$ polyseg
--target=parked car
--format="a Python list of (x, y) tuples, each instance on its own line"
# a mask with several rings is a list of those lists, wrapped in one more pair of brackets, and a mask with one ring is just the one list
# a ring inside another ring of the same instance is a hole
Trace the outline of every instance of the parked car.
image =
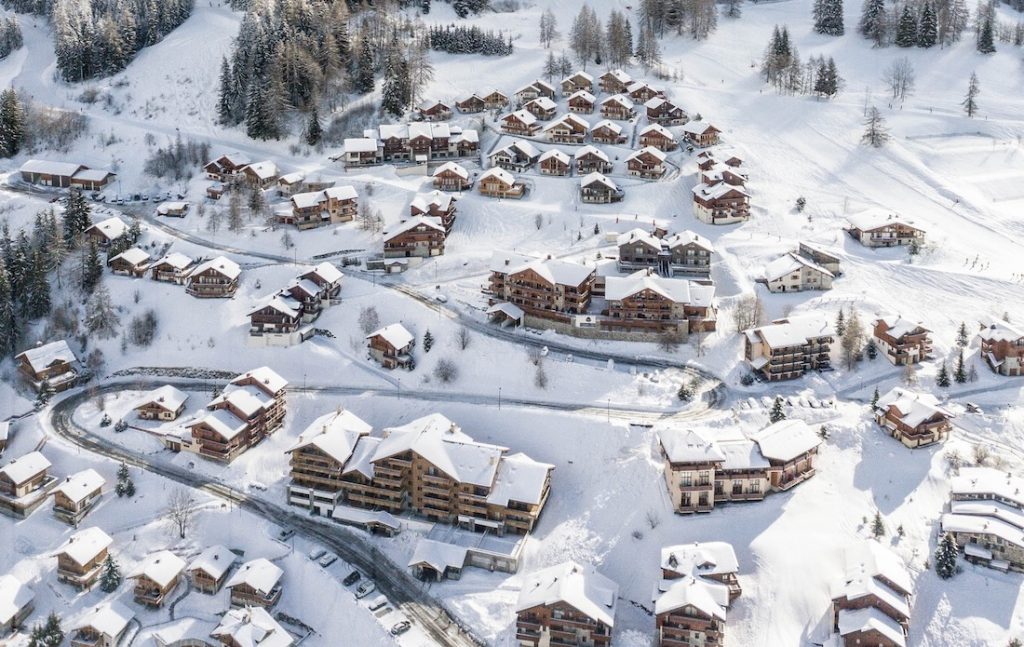
[(295, 529), (286, 527), (280, 531), (278, 536), (279, 540), (284, 541), (289, 539), (295, 535)]
[(384, 595), (380, 595), (373, 599), (369, 602), (368, 607), (370, 611), (376, 611), (382, 608), (388, 604), (388, 599)]
[(971, 413), (983, 414), (982, 408), (978, 405), (972, 402), (966, 402), (965, 405), (966, 410)]
[(342, 582), (345, 587), (350, 586), (361, 579), (361, 575), (359, 572), (354, 570), (350, 574), (346, 576)]
[(333, 553), (327, 553), (321, 557), (318, 563), (322, 566), (326, 568), (338, 560), (338, 556)]
[(391, 635), (396, 636), (403, 634), (408, 631), (411, 627), (411, 623), (407, 620), (402, 620), (391, 627), (390, 631)]
[(311, 561), (317, 561), (325, 555), (327, 551), (322, 548), (316, 548), (311, 550), (308, 556)]
[(361, 583), (357, 588), (355, 592), (355, 597), (358, 599), (364, 598), (371, 593), (376, 589), (374, 581), (367, 580)]

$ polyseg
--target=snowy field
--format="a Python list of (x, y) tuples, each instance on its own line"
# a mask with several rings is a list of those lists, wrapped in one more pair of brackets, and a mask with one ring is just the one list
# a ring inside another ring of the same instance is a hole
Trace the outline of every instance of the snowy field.
[[(286, 448), (312, 419), (341, 405), (381, 430), (439, 410), (480, 441), (496, 442), (555, 466), (551, 498), (527, 547), (519, 576), (468, 569), (461, 581), (431, 585), (430, 592), (495, 646), (514, 643), (514, 606), (523, 574), (568, 559), (592, 563), (621, 586), (614, 647), (649, 646), (654, 624), (647, 612), (661, 546), (700, 540), (729, 540), (738, 552), (743, 595), (729, 611), (727, 645), (808, 645), (818, 638), (844, 548), (870, 536), (869, 518), (881, 511), (889, 544), (916, 576), (909, 644), (915, 647), (999, 647), (1024, 634), (1021, 576), (968, 566), (948, 583), (925, 567), (948, 488), (947, 451), (971, 457), (974, 443), (986, 444), (1016, 473), (1024, 466), (1024, 382), (991, 374), (973, 346), (967, 356), (980, 380), (940, 391), (934, 382), (940, 360), (953, 361), (957, 326), (1005, 313), (1023, 322), (1024, 171), (1021, 52), (1005, 44), (990, 58), (975, 53), (971, 39), (947, 50), (874, 49), (854, 32), (860, 3), (846, 2), (847, 36), (831, 38), (810, 33), (810, 0), (745, 5), (741, 19), (720, 18), (719, 30), (703, 43), (670, 37), (662, 42), (663, 59), (683, 80), (669, 83), (647, 78), (684, 108), (723, 129), (721, 150), (745, 159), (754, 215), (746, 224), (716, 227), (697, 222), (689, 205), (696, 168), (686, 152), (669, 155), (678, 170), (656, 184), (623, 177), (622, 146), (612, 176), (627, 191), (623, 203), (585, 206), (577, 201), (577, 179), (526, 175), (532, 191), (522, 202), (463, 195), (445, 255), (389, 281), (425, 294), (444, 293), (448, 309), (479, 320), (490, 251), (504, 248), (591, 262), (614, 251), (607, 235), (656, 222), (695, 231), (713, 241), (720, 325), (698, 357), (692, 344), (671, 353), (723, 379), (730, 393), (716, 410), (693, 414), (674, 399), (683, 374), (672, 369), (644, 375), (625, 365), (609, 366), (553, 354), (544, 363), (551, 385), (540, 390), (525, 346), (475, 332), (469, 349), (455, 346), (459, 323), (357, 270), (346, 271), (341, 304), (326, 311), (316, 325), (334, 333), (288, 349), (247, 347), (248, 309), (299, 273), (310, 256), (346, 250), (379, 251), (381, 239), (350, 224), (290, 234), (297, 247), (283, 248), (281, 230), (253, 221), (240, 233), (213, 231), (194, 213), (159, 227), (144, 223), (146, 248), (209, 257), (224, 253), (244, 266), (240, 292), (230, 301), (198, 302), (177, 286), (110, 276), (105, 278), (125, 325), (137, 309), (157, 308), (161, 325), (153, 347), (120, 349), (119, 339), (89, 341), (105, 353), (107, 374), (135, 367), (190, 367), (237, 371), (268, 364), (296, 385), (365, 388), (360, 396), (291, 394), (286, 428), (227, 467), (199, 462), (195, 468), (232, 486), (265, 485), (265, 498), (282, 503), (287, 477)], [(347, 172), (327, 159), (340, 151), (291, 148), (293, 141), (257, 142), (214, 124), (217, 66), (242, 18), (221, 3), (199, 3), (190, 19), (113, 78), (69, 86), (54, 80), (53, 44), (42, 20), (23, 19), (26, 47), (0, 62), (0, 83), (23, 88), (40, 100), (89, 115), (92, 129), (65, 158), (117, 169), (122, 192), (179, 190), (198, 203), (208, 182), (157, 183), (140, 170), (146, 156), (178, 135), (209, 142), (214, 155), (235, 150), (359, 190), (391, 225), (403, 218), (415, 193), (429, 187), (425, 177), (399, 176), (391, 166)], [(856, 306), (863, 318), (892, 311), (924, 322), (933, 332), (936, 359), (918, 369), (921, 388), (937, 392), (958, 415), (954, 437), (943, 447), (910, 451), (876, 429), (864, 405), (876, 387), (883, 392), (900, 381), (900, 372), (883, 359), (777, 386), (742, 386), (742, 345), (729, 317), (737, 297), (754, 291), (762, 296), (770, 317)], [(171, 548), (185, 556), (215, 542), (275, 560), (287, 571), (282, 610), (318, 630), (303, 644), (333, 646), (342, 634), (358, 645), (388, 644), (392, 616), (376, 619), (338, 582), (349, 570), (340, 563), (325, 571), (304, 557), (314, 546), (280, 544), (276, 528), (206, 498), (199, 532), (179, 542), (159, 517), (170, 482), (136, 472), (139, 495), (129, 502), (108, 493), (85, 523), (103, 526), (115, 539), (114, 553), (126, 568), (154, 549)], [(788, 414), (829, 428), (814, 477), (791, 492), (691, 518), (671, 514), (653, 437), (659, 428), (680, 424), (736, 434), (766, 425), (764, 397), (779, 392), (795, 402)], [(536, 41), (538, 16), (550, 5), (566, 33), (580, 4), (538, 0), (520, 12), (473, 18), (480, 27), (509, 30), (517, 50), (511, 59), (438, 55), (428, 97), (451, 101), (494, 86), (510, 94), (540, 74), (546, 53)], [(47, 555), (71, 532), (43, 507), (25, 522), (0, 518), (0, 537), (11, 549), (0, 556), (0, 569), (31, 583), (37, 596), (35, 620), (52, 607), (72, 622), (106, 596), (97, 590), (76, 597), (55, 582), (55, 560)], [(758, 77), (757, 66), (774, 24), (787, 24), (802, 56), (832, 55), (847, 83), (836, 100), (776, 96)], [(844, 271), (830, 292), (775, 295), (756, 283), (765, 265), (802, 240), (837, 249)], [(400, 321), (420, 338), (429, 329), (438, 342), (412, 373), (383, 371), (367, 360), (357, 319), (367, 304), (376, 307), (383, 323)], [(846, 216), (874, 205), (901, 213), (928, 231), (928, 245), (912, 263), (905, 250), (865, 249), (842, 232)], [(93, 466), (112, 483), (117, 466), (51, 439), (43, 449), (59, 476)], [(0, 191), (0, 216), (14, 230), (30, 224), (51, 196)], [(917, 70), (917, 90), (904, 104), (891, 105), (880, 70), (905, 55)], [(859, 144), (865, 105), (878, 105), (894, 136), (886, 149), (868, 149)], [(9, 362), (0, 368), (0, 418), (30, 409), (32, 397), (18, 391)], [(139, 431), (113, 434), (110, 439), (155, 460), (188, 463)], [(607, 417), (505, 405), (499, 412), (489, 398), (500, 395), (609, 411)], [(654, 345), (557, 339), (578, 348), (648, 356), (667, 356)], [(406, 562), (424, 528), (413, 524), (394, 539), (374, 539), (399, 563)], [(7, 458), (26, 453), (45, 436), (37, 417), (21, 420)], [(664, 408), (654, 428), (632, 426), (610, 407)], [(972, 70), (981, 79), (980, 115), (968, 120), (959, 106)], [(168, 613), (141, 613), (124, 586), (116, 595), (136, 611), (144, 634), (169, 621)], [(457, 360), (461, 375), (452, 385), (437, 384), (431, 371), (441, 357)], [(192, 593), (175, 611), (209, 623), (208, 599)], [(104, 402), (112, 417), (123, 417), (141, 394), (126, 391)], [(77, 100), (87, 86), (112, 94), (110, 108)], [(612, 8), (632, 12), (636, 2), (590, 0), (602, 19)], [(511, 140), (488, 125), (481, 136), (484, 153)], [(100, 432), (92, 401), (75, 414), (83, 425)], [(445, 24), (454, 19), (449, 7), (436, 2), (428, 21)], [(190, 412), (205, 404), (210, 394), (191, 391)], [(454, 122), (479, 129), (479, 117), (458, 116)], [(965, 401), (980, 404), (985, 414), (966, 414)], [(401, 644), (430, 644), (413, 631)], [(804, 214), (793, 208), (797, 197), (807, 198)], [(24, 155), (0, 166), (12, 172)]]

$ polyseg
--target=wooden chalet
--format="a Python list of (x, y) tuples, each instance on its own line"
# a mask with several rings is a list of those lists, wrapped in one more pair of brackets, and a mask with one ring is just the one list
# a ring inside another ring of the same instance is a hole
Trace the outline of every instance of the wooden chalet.
[(171, 385), (165, 385), (154, 390), (147, 394), (140, 403), (134, 409), (138, 417), (143, 420), (168, 421), (174, 421), (183, 413), (189, 396), (184, 392)]
[(422, 216), (415, 216), (390, 228), (383, 235), (383, 252), (385, 258), (403, 258), (418, 257), (423, 258), (443, 255), (446, 236), (446, 231), (443, 225), (433, 218)]
[(290, 209), (285, 209), (277, 213), (277, 220), (283, 224), (294, 225), (297, 229), (302, 230), (333, 224), (340, 224), (354, 220), (358, 211), (358, 194), (353, 186), (333, 186), (322, 190), (295, 194), (290, 197)]
[(631, 120), (635, 115), (635, 104), (627, 97), (620, 94), (616, 94), (601, 101), (601, 114), (605, 119), (618, 120)]
[(582, 71), (577, 71), (572, 74), (562, 79), (560, 83), (561, 91), (563, 97), (569, 97), (581, 91), (592, 93), (594, 89), (594, 78), (589, 74)]
[(186, 283), (188, 277), (196, 265), (195, 261), (187, 256), (177, 252), (173, 252), (152, 263), (149, 267), (152, 279), (157, 281), (170, 282), (178, 284), (182, 284)]
[(865, 646), (906, 647), (911, 613), (910, 598), (913, 592), (913, 580), (902, 559), (875, 541), (864, 541), (862, 545), (846, 549), (844, 573), (832, 598), (832, 627), (844, 647)]
[(15, 361), (20, 372), (37, 392), (45, 388), (57, 393), (72, 387), (76, 383), (78, 376), (76, 369), (78, 361), (75, 355), (71, 350), (66, 341), (59, 340), (45, 344), (41, 343), (35, 347), (24, 351), (15, 356)]
[(538, 122), (537, 117), (529, 111), (525, 110), (520, 110), (506, 115), (501, 118), (501, 128), (502, 132), (515, 135), (527, 136), (531, 136), (540, 130), (541, 126)]
[(11, 574), (0, 575), (0, 640), (10, 633), (15, 632), (23, 627), (25, 622), (34, 610), (35, 595), (32, 589)]
[[(293, 635), (283, 628), (265, 608), (257, 606), (247, 606), (228, 610), (223, 616), (219, 624), (209, 635), (219, 645), (226, 647), (291, 647), (297, 643)], [(204, 646), (208, 644), (204, 641), (200, 644)], [(258, 638), (258, 643), (254, 641), (254, 637)]]
[(98, 527), (91, 527), (76, 532), (54, 553), (57, 558), (57, 580), (82, 590), (91, 588), (100, 577), (103, 565), (108, 555), (108, 549), (114, 540)]
[(892, 436), (909, 448), (916, 448), (929, 445), (946, 440), (952, 429), (951, 421), (953, 416), (941, 406), (936, 398), (928, 393), (912, 391), (901, 387), (895, 387), (879, 399), (874, 406), (875, 421)]
[(697, 219), (707, 224), (719, 225), (724, 224), (731, 224), (748, 220), (750, 216), (750, 196), (745, 188), (723, 182), (713, 185), (699, 184), (692, 188), (694, 214)]
[(907, 220), (898, 215), (878, 210), (869, 210), (849, 217), (850, 225), (846, 230), (852, 237), (866, 247), (887, 247), (898, 246), (923, 245), (925, 241), (925, 231), (913, 225), (912, 221)]
[(452, 111), (449, 105), (442, 102), (434, 100), (428, 100), (420, 104), (416, 109), (417, 115), (424, 121), (433, 122), (449, 120), (452, 116)]
[(113, 242), (126, 234), (129, 228), (128, 224), (116, 216), (113, 216), (92, 225), (84, 231), (84, 236), (87, 241), (93, 243), (101, 249), (107, 249)]
[(594, 269), (578, 263), (548, 258), (536, 258), (518, 255), (495, 254), (492, 259), (489, 289), (492, 299), (513, 304), (530, 315), (542, 317), (586, 313), (590, 303), (593, 287), (596, 280), (596, 273)]
[(109, 259), (107, 264), (113, 274), (138, 278), (142, 277), (148, 272), (151, 259), (150, 255), (143, 250), (137, 247), (132, 247)]
[(370, 357), (385, 368), (392, 369), (400, 367), (410, 369), (414, 366), (412, 351), (416, 339), (402, 324), (396, 323), (384, 327), (373, 332), (366, 336)]
[(415, 196), (410, 205), (410, 217), (426, 217), (435, 219), (444, 228), (446, 235), (451, 233), (456, 217), (456, 201), (454, 197), (441, 191), (437, 190)]
[(159, 204), (156, 209), (156, 215), (158, 216), (182, 218), (186, 217), (190, 209), (190, 203), (185, 201), (166, 201)]
[(581, 201), (585, 203), (608, 204), (621, 201), (624, 196), (624, 192), (611, 180), (599, 172), (592, 172), (581, 179), (580, 184), (580, 195)]
[(490, 168), (479, 177), (477, 184), (480, 194), (489, 197), (521, 199), (525, 194), (526, 188), (525, 184), (517, 180), (511, 173), (500, 168)]
[(168, 550), (161, 550), (146, 556), (126, 577), (135, 581), (133, 592), (133, 598), (135, 602), (150, 608), (160, 608), (168, 601), (171, 594), (177, 586), (184, 572), (186, 564), (184, 560)]
[(689, 121), (683, 127), (683, 136), (686, 141), (693, 146), (699, 148), (705, 148), (719, 144), (719, 136), (721, 131), (705, 121)]
[(119, 647), (124, 641), (135, 617), (133, 612), (125, 605), (116, 601), (111, 601), (99, 606), (94, 607), (80, 620), (74, 626), (69, 638), (71, 647)]
[(593, 146), (587, 145), (578, 149), (574, 155), (576, 170), (577, 174), (585, 174), (595, 172), (606, 174), (611, 173), (612, 169), (612, 163), (606, 154), (599, 149)]
[(224, 256), (220, 256), (199, 265), (189, 274), (186, 280), (186, 293), (198, 298), (232, 298), (237, 290), (241, 269), (237, 264)]
[(516, 606), (516, 639), (519, 647), (544, 647), (548, 645), (586, 645), (592, 647), (611, 647), (618, 593), (618, 585), (595, 570), (573, 562), (567, 562), (536, 571), (526, 576)]
[(283, 585), (281, 581), (284, 574), (282, 569), (265, 558), (257, 558), (239, 566), (226, 581), (225, 586), (229, 589), (231, 605), (237, 607), (257, 607), (270, 608), (277, 604), (283, 592)]
[(584, 119), (574, 114), (566, 114), (556, 121), (550, 124), (543, 129), (546, 138), (550, 141), (558, 143), (562, 143), (583, 144), (589, 131), (589, 123)]
[(244, 183), (251, 187), (263, 189), (275, 183), (280, 175), (279, 169), (273, 161), (267, 160), (250, 164), (242, 168), (239, 176)]
[(978, 335), (981, 354), (994, 372), (1006, 376), (1024, 376), (1024, 329), (1007, 321), (995, 320), (982, 327)]
[(434, 188), (445, 191), (463, 191), (472, 188), (472, 182), (469, 172), (462, 166), (454, 162), (446, 162), (436, 169), (432, 175)]
[(557, 110), (557, 105), (553, 100), (546, 97), (539, 97), (525, 104), (524, 109), (530, 113), (539, 120), (545, 121), (554, 118)]
[(475, 93), (461, 101), (456, 101), (455, 106), (460, 112), (468, 114), (480, 113), (487, 109), (484, 99)]
[(222, 545), (214, 545), (206, 548), (187, 565), (186, 572), (192, 587), (203, 593), (210, 594), (215, 594), (220, 591), (237, 562), (237, 555)]
[(688, 122), (689, 118), (687, 114), (684, 110), (665, 98), (655, 96), (644, 103), (647, 118), (649, 122), (665, 126), (675, 126), (682, 125)]
[(637, 81), (626, 87), (626, 92), (630, 99), (637, 103), (642, 104), (655, 97), (665, 96), (663, 92), (651, 86), (647, 83), (642, 81)]
[(826, 290), (831, 289), (834, 276), (830, 271), (808, 259), (793, 252), (790, 252), (769, 263), (765, 268), (765, 280), (769, 291), (773, 293), (794, 292), (812, 290)]
[(594, 112), (597, 99), (589, 92), (584, 90), (580, 90), (569, 97), (567, 101), (568, 110), (573, 113), (581, 113), (588, 114)]
[(639, 132), (639, 144), (644, 147), (650, 146), (662, 151), (671, 151), (677, 149), (677, 144), (672, 134), (665, 128), (657, 124), (650, 124)]
[(492, 153), (489, 158), (491, 165), (512, 172), (523, 172), (535, 164), (542, 153), (528, 141), (516, 141)]
[(594, 143), (615, 144), (624, 144), (626, 140), (621, 126), (609, 120), (602, 120), (596, 124), (591, 130), (591, 138)]
[(661, 578), (654, 589), (654, 613), (658, 647), (680, 647), (693, 644), (704, 645), (719, 645), (725, 643), (727, 608), (742, 593), (737, 579), (738, 562), (731, 545), (724, 542), (701, 542), (663, 548), (661, 552)]
[(550, 149), (541, 155), (539, 159), (538, 166), (542, 174), (556, 176), (566, 176), (571, 174), (572, 168), (571, 159), (569, 155), (558, 149)]
[(205, 164), (203, 168), (209, 179), (224, 182), (231, 182), (241, 173), (243, 168), (249, 165), (251, 162), (247, 156), (235, 152), (225, 154)]
[(918, 363), (930, 357), (932, 352), (932, 343), (930, 337), (930, 331), (919, 322), (906, 319), (898, 315), (891, 315), (877, 318), (873, 323), (872, 338), (876, 346), (889, 361), (898, 366)]
[(660, 237), (638, 228), (621, 234), (616, 241), (618, 249), (618, 267), (624, 270), (634, 270), (644, 268), (652, 268), (663, 276), (670, 276), (676, 273), (686, 273), (706, 275), (710, 273), (710, 265), (714, 252), (713, 246), (707, 238), (688, 230), (669, 236)]
[(51, 491), (54, 497), (53, 512), (55, 517), (67, 524), (77, 526), (86, 515), (95, 505), (102, 495), (102, 489), (105, 481), (99, 473), (92, 469), (87, 469), (72, 475), (68, 476)]
[(664, 153), (656, 148), (650, 147), (645, 147), (633, 153), (626, 158), (627, 171), (629, 175), (649, 179), (657, 179), (663, 176), (666, 171), (665, 163), (666, 157)]
[(602, 92), (609, 94), (618, 94), (624, 92), (633, 81), (629, 74), (620, 69), (614, 69), (606, 72), (599, 77), (599, 86)]
[(505, 108), (509, 103), (509, 97), (500, 91), (495, 89), (493, 89), (483, 95), (484, 107), (489, 110), (495, 110)]

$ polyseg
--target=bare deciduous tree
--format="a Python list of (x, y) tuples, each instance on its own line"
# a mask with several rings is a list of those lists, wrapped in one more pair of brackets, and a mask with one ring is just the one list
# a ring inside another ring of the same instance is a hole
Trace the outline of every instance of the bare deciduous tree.
[(901, 57), (892, 61), (883, 71), (883, 81), (889, 87), (892, 100), (902, 102), (914, 92), (916, 76), (914, 68), (908, 57)]
[(443, 383), (449, 383), (458, 379), (458, 366), (452, 361), (446, 358), (438, 361), (433, 372), (434, 376)]
[(379, 328), (380, 322), (378, 312), (374, 306), (368, 306), (361, 309), (358, 320), (360, 328), (364, 334), (369, 334)]
[(196, 509), (196, 502), (191, 491), (181, 486), (171, 491), (168, 497), (165, 513), (167, 520), (178, 533), (179, 538), (184, 539), (189, 529), (193, 526)]
[(757, 326), (761, 321), (763, 314), (763, 303), (760, 298), (755, 295), (747, 295), (740, 298), (735, 307), (732, 314), (734, 323), (738, 332)]
[(463, 325), (458, 332), (456, 338), (460, 350), (465, 350), (471, 343), (472, 337), (468, 328)]

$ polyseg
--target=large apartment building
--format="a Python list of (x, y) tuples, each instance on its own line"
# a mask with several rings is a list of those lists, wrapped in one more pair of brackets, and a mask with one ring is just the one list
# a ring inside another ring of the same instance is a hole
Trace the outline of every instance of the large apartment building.
[(593, 268), (577, 263), (550, 258), (539, 258), (507, 253), (497, 253), (492, 257), (489, 286), (492, 300), (513, 303), (528, 314), (544, 317), (553, 313), (576, 314), (585, 313), (589, 306), (596, 274)]
[(397, 513), (406, 509), (433, 520), (500, 534), (526, 534), (533, 529), (548, 498), (553, 465), (537, 462), (521, 453), (508, 454), (508, 448), (475, 441), (442, 414), (431, 414), (399, 427), (385, 429), (382, 437), (372, 437), (368, 425), (353, 415), (343, 412), (318, 418), (291, 449), (292, 482), (289, 487), (289, 502), (326, 515), (333, 514), (335, 506), (343, 504)]
[(930, 357), (932, 349), (930, 331), (922, 323), (911, 320), (898, 315), (890, 315), (877, 318), (873, 323), (872, 337), (877, 347), (890, 362), (898, 366), (918, 363)]
[(982, 328), (978, 336), (980, 341), (981, 353), (992, 370), (1002, 375), (1009, 376), (1024, 376), (1024, 328), (1001, 320), (997, 320), (990, 323)]
[(674, 510), (678, 513), (709, 512), (722, 503), (761, 500), (770, 493), (787, 490), (815, 475), (814, 461), (822, 439), (802, 420), (782, 420), (746, 437), (712, 438), (709, 432), (690, 429), (670, 429), (659, 432), (658, 437), (666, 483)]
[(876, 422), (892, 436), (908, 447), (913, 448), (925, 446), (944, 441), (952, 430), (951, 420), (953, 415), (941, 406), (936, 398), (930, 393), (912, 391), (901, 387), (895, 387), (876, 401), (874, 412)]
[(715, 541), (664, 547), (661, 552), (661, 576), (654, 589), (654, 610), (658, 647), (690, 647), (696, 645), (710, 646), (724, 644), (726, 613), (732, 601), (739, 597), (742, 591), (737, 578), (738, 562), (731, 544)]
[(247, 372), (231, 380), (223, 392), (208, 404), (206, 413), (186, 426), (191, 432), (191, 443), (184, 446), (204, 457), (223, 462), (230, 462), (245, 450), (258, 443), (282, 426), (286, 411), (285, 392), (288, 382), (269, 367), (262, 367)]
[(961, 469), (959, 474), (951, 479), (949, 511), (941, 516), (941, 530), (952, 535), (968, 561), (985, 565), (998, 570), (1024, 572), (1024, 480), (998, 469), (980, 467)]
[(637, 228), (619, 235), (617, 239), (619, 268), (625, 270), (648, 268), (654, 269), (663, 276), (670, 276), (676, 273), (684, 273), (706, 275), (710, 274), (710, 266), (714, 253), (713, 245), (707, 238), (688, 230), (662, 237)]
[(833, 328), (826, 319), (812, 315), (775, 320), (771, 324), (743, 331), (745, 347), (745, 358), (749, 366), (764, 379), (770, 381), (794, 379), (811, 370), (827, 370), (831, 368), (831, 344), (833, 340)]
[(910, 597), (913, 591), (913, 581), (903, 561), (896, 555), (876, 542), (868, 540), (861, 545), (847, 550), (845, 554), (845, 567), (842, 580), (835, 585), (832, 603), (833, 628), (842, 647), (905, 647), (909, 630), (910, 610)]
[(618, 585), (595, 570), (570, 561), (537, 571), (526, 577), (516, 607), (516, 638), (518, 647), (580, 646), (593, 647), (610, 647), (618, 595)]
[(606, 277), (605, 282), (606, 320), (601, 321), (602, 328), (613, 331), (678, 332), (685, 334), (694, 331), (713, 331), (716, 326), (716, 313), (713, 304), (715, 289), (713, 285), (706, 285), (679, 278), (665, 278), (657, 275), (650, 269), (642, 269), (627, 277)]
[(846, 230), (850, 236), (857, 240), (863, 245), (869, 247), (891, 247), (896, 246), (923, 245), (925, 241), (925, 231), (913, 225), (913, 222), (895, 214), (877, 210), (869, 210), (849, 217), (850, 226)]

